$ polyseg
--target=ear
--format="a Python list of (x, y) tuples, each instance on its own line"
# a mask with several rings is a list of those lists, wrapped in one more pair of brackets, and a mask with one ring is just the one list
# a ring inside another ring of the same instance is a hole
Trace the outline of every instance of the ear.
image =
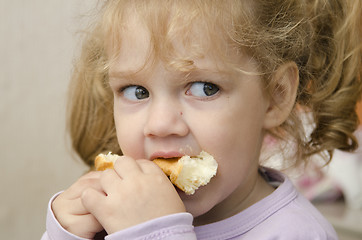
[(273, 85), (271, 90), (271, 94), (269, 103), (269, 107), (267, 109), (264, 125), (264, 129), (270, 129), (274, 127), (280, 126), (288, 117), (294, 106), (296, 98), (297, 91), (299, 83), (299, 73), (298, 68), (295, 62), (288, 62), (278, 67), (277, 71), (272, 76)]

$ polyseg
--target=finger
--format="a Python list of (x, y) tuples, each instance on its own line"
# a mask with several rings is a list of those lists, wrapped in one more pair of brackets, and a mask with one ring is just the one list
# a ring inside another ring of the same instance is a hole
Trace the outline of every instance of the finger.
[(131, 176), (135, 174), (139, 174), (142, 171), (140, 167), (136, 161), (129, 157), (123, 156), (117, 160), (114, 165), (114, 168), (117, 174), (122, 178), (126, 178), (127, 176)]
[(88, 188), (94, 188), (95, 190), (102, 191), (102, 187), (99, 178), (83, 177), (85, 178), (81, 178), (68, 189), (64, 192), (64, 197), (69, 200), (79, 198), (84, 190)]
[(100, 171), (91, 171), (83, 175), (80, 179), (95, 178), (99, 178), (101, 173)]
[(81, 197), (81, 201), (86, 210), (90, 212), (92, 214), (98, 219), (99, 214), (102, 212), (102, 207), (101, 209), (102, 204), (106, 199), (106, 195), (102, 192), (100, 192), (94, 189), (90, 188), (89, 188), (85, 190), (84, 190)]
[(55, 215), (59, 222), (63, 225), (71, 225), (76, 223), (69, 220), (70, 218), (75, 219), (80, 219), (81, 216), (89, 214), (89, 211), (84, 208), (83, 203), (82, 203), (80, 198), (79, 198), (75, 200), (62, 200), (58, 198), (56, 198), (52, 204), (52, 209)]
[(118, 183), (121, 179), (119, 175), (112, 169), (108, 169), (104, 171), (103, 172), (100, 178), (100, 184), (103, 190), (107, 195), (111, 192), (115, 190)]
[(81, 200), (81, 198), (78, 198), (70, 201), (68, 201), (67, 208), (68, 213), (70, 213), (72, 215), (84, 215), (89, 214), (89, 211), (86, 210)]
[(69, 225), (70, 226), (66, 229), (70, 232), (74, 234), (83, 238), (92, 239), (93, 239), (96, 234), (97, 233), (103, 230), (102, 226), (95, 217), (91, 214), (88, 214), (81, 217), (78, 217), (78, 221), (73, 221), (73, 223)]
[(143, 159), (136, 161), (141, 169), (142, 172), (146, 174), (157, 173), (163, 173), (162, 171), (156, 164), (149, 160)]
[(87, 225), (87, 229), (91, 229), (92, 230), (91, 232), (94, 238), (94, 235), (103, 230), (103, 228), (101, 224), (98, 221), (92, 214), (89, 214), (84, 216), (85, 219), (86, 217)]

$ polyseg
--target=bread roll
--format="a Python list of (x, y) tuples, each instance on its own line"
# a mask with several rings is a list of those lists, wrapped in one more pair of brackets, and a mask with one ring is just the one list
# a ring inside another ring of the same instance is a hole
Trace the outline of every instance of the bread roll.
[(95, 162), (94, 163), (96, 171), (103, 171), (107, 169), (113, 169), (114, 167), (114, 163), (120, 156), (116, 154), (112, 154), (110, 151), (107, 155), (105, 154), (100, 154), (95, 158)]
[(209, 154), (203, 151), (197, 157), (184, 156), (179, 159), (157, 159), (153, 160), (163, 171), (166, 175), (170, 177), (171, 182), (183, 191), (188, 195), (194, 194), (196, 189), (209, 183), (212, 177), (216, 175), (218, 165), (214, 158)]
[[(152, 160), (154, 163), (159, 166), (166, 175), (170, 178), (171, 182), (188, 195), (194, 194), (196, 189), (209, 183), (212, 177), (216, 175), (218, 165), (214, 158), (209, 154), (203, 151), (199, 155), (195, 157), (191, 157), (186, 155), (180, 158), (175, 158), (165, 159), (161, 158)], [(103, 154), (98, 155), (95, 160), (95, 166), (96, 170), (100, 171), (104, 170), (108, 168), (112, 168), (115, 161), (119, 156), (115, 154), (108, 153), (107, 155)]]

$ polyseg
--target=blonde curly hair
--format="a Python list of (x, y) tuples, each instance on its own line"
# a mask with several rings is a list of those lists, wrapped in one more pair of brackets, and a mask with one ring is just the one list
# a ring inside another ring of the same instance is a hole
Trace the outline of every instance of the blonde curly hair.
[[(86, 164), (92, 167), (94, 158), (99, 152), (109, 151), (122, 154), (118, 145), (113, 117), (113, 95), (108, 85), (108, 68), (118, 53), (122, 34), (122, 28), (126, 23), (123, 18), (131, 5), (150, 30), (153, 49), (151, 57), (158, 58), (171, 66), (181, 70), (192, 65), (192, 59), (201, 53), (213, 49), (216, 58), (222, 58), (227, 62), (227, 56), (224, 49), (217, 44), (222, 40), (227, 40), (231, 50), (246, 52), (258, 62), (267, 93), (272, 97), (277, 85), (272, 82), (272, 75), (281, 64), (292, 61), (297, 64), (299, 71), (299, 87), (295, 107), (288, 120), (279, 127), (270, 132), (273, 136), (283, 139), (293, 138), (298, 147), (296, 158), (298, 162), (316, 153), (326, 151), (332, 154), (333, 149), (351, 151), (357, 148), (357, 141), (353, 134), (358, 124), (355, 108), (361, 92), (361, 1), (347, 0), (277, 0), (273, 1), (263, 0), (246, 1), (230, 0), (221, 1), (215, 0), (206, 1), (200, 0), (185, 1), (169, 0), (159, 1), (141, 0), (107, 0), (100, 6), (99, 15), (86, 31), (80, 55), (75, 64), (70, 87), (68, 125), (73, 147)], [(315, 126), (310, 136), (306, 136), (299, 115), (301, 108), (312, 113)], [(191, 54), (187, 58), (180, 57), (172, 45), (174, 38), (181, 41)], [(204, 39), (191, 40), (192, 26), (201, 26), (205, 31)], [(233, 66), (233, 68), (242, 71), (242, 66)], [(110, 51), (115, 55), (109, 56)]]

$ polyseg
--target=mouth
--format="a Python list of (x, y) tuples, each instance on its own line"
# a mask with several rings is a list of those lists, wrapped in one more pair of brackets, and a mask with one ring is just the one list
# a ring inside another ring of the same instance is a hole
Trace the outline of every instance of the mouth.
[(150, 157), (150, 160), (159, 159), (171, 159), (180, 158), (186, 154), (181, 153), (177, 151), (169, 151), (167, 152), (161, 151), (153, 153)]

